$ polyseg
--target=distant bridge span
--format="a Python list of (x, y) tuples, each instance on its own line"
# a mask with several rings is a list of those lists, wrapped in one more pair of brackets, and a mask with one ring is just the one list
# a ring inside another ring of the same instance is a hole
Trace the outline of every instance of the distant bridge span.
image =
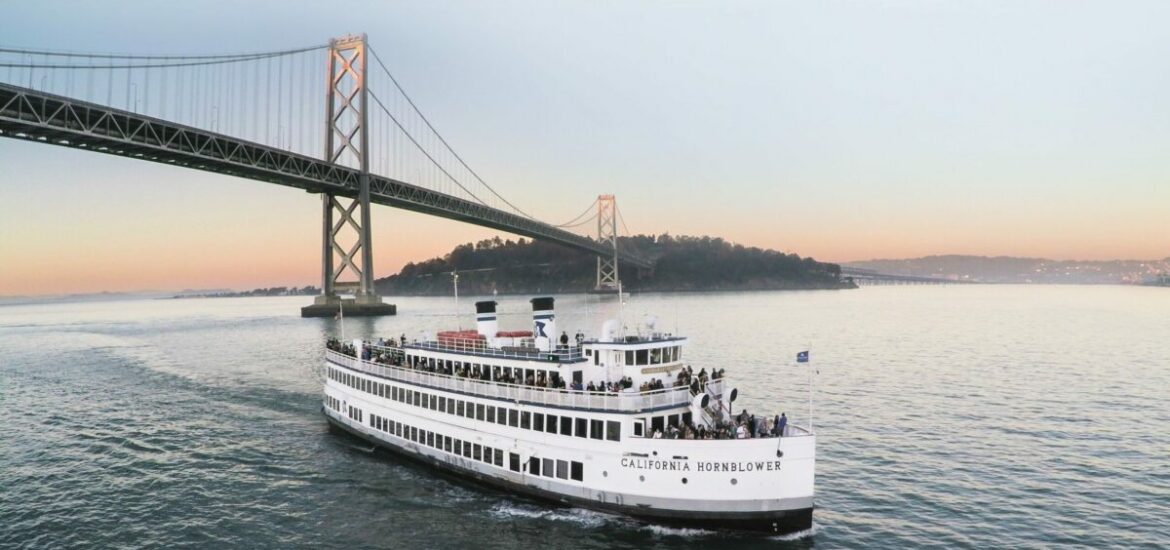
[(870, 269), (851, 267), (841, 265), (841, 276), (851, 278), (855, 281), (869, 281), (878, 284), (967, 284), (971, 282), (944, 278), (886, 274)]

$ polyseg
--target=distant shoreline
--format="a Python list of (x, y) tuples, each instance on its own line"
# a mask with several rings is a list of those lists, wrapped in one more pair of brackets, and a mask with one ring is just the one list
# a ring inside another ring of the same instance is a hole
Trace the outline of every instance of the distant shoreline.
[[(860, 287), (843, 282), (840, 286), (832, 287), (821, 286), (793, 287), (779, 287), (763, 288), (755, 287), (696, 289), (677, 288), (667, 289), (622, 289), (625, 295), (642, 294), (704, 294), (738, 292), (760, 292), (852, 290)], [(577, 294), (606, 296), (616, 293), (597, 293), (586, 290), (575, 289), (569, 290), (548, 290), (537, 289), (529, 291), (510, 290), (506, 292), (484, 293), (473, 292), (460, 295), (478, 297), (493, 296), (573, 295)], [(257, 297), (279, 297), (302, 296), (311, 297), (319, 294), (281, 294), (277, 295), (253, 294), (246, 291), (235, 293), (196, 295), (179, 295), (156, 297), (161, 300), (182, 299), (244, 298)], [(384, 295), (384, 297), (450, 297), (452, 293), (439, 293), (398, 292)]]

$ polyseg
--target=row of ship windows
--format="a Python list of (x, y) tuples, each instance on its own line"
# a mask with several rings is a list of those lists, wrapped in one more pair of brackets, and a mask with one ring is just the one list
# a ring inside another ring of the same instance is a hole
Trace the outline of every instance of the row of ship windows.
[[(405, 362), (408, 367), (417, 368), (424, 366), (432, 369), (439, 369), (447, 373), (457, 372), (461, 369), (465, 369), (470, 373), (480, 372), (484, 380), (503, 381), (513, 381), (509, 383), (531, 384), (537, 381), (556, 381), (560, 379), (559, 373), (549, 370), (503, 366), (438, 359), (407, 353)], [(582, 382), (582, 371), (577, 370), (572, 372), (573, 381)]]
[[(371, 427), (384, 433), (459, 456), (499, 467), (504, 467), (504, 451), (476, 443), (469, 442), (403, 424), (399, 422), (376, 415), (371, 415), (369, 423)], [(546, 477), (583, 481), (583, 462), (532, 457), (528, 461), (528, 472), (533, 475), (542, 475)], [(519, 473), (522, 469), (521, 457), (516, 453), (508, 452), (508, 469)]]
[(330, 378), (340, 383), (374, 395), (410, 405), (466, 418), (553, 434), (601, 440), (621, 441), (621, 422), (538, 413), (474, 403), (395, 386), (356, 376), (338, 369), (330, 368)]
[[(624, 365), (653, 365), (676, 362), (680, 360), (681, 354), (681, 346), (670, 346), (672, 347), (636, 350), (626, 350), (624, 354)], [(593, 357), (593, 361), (595, 365), (599, 364), (600, 350), (595, 351), (591, 349), (586, 349), (585, 353), (587, 357)]]
[(349, 417), (359, 423), (362, 423), (363, 411), (356, 407), (352, 406), (347, 406), (347, 413)]

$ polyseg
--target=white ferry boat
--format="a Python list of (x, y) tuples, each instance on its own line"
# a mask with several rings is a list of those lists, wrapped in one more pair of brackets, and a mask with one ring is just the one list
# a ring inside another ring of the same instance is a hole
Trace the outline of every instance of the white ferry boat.
[(442, 333), (422, 341), (328, 342), (323, 411), (330, 423), (373, 444), (505, 491), (662, 523), (701, 528), (730, 528), (789, 533), (812, 528), (815, 468), (815, 435), (808, 429), (784, 423), (774, 416), (755, 417), (733, 412), (737, 393), (718, 370), (694, 369), (686, 363), (685, 338), (669, 334), (624, 335), (617, 320), (607, 321), (595, 340), (557, 332), (553, 297), (533, 298), (533, 331), (498, 331), (495, 301), (476, 302), (477, 330)]

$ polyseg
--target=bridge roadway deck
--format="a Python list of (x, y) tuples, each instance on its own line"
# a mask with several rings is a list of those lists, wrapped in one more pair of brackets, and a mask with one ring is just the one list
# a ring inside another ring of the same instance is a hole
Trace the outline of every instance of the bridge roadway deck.
[(970, 281), (947, 279), (949, 278), (890, 274), (882, 273), (870, 269), (842, 266), (840, 273), (842, 277), (850, 277), (856, 279), (866, 279), (878, 281), (901, 283), (946, 284), (969, 284)]
[[(331, 193), (339, 196), (356, 197), (360, 190), (360, 170), (260, 144), (147, 116), (0, 82), (0, 136), (70, 147), (239, 177), (302, 189), (315, 193)], [(560, 244), (599, 255), (611, 255), (614, 251), (601, 242), (519, 215), (389, 178), (371, 174), (371, 202), (465, 222)], [(619, 251), (622, 260), (641, 267), (651, 267), (647, 259)]]

